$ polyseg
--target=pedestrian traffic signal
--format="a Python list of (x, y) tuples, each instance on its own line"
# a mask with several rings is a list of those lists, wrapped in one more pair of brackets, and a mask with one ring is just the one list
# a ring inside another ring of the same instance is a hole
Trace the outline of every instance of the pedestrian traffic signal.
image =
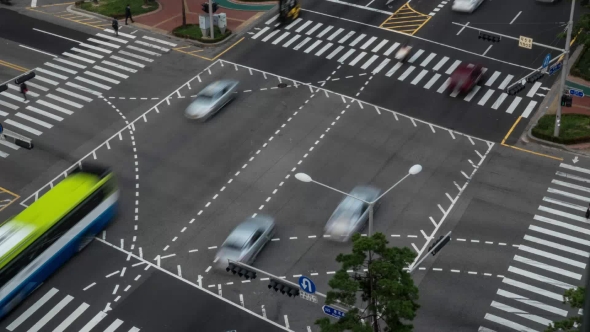
[(6, 91), (8, 88), (6, 84), (2, 85), (0, 85), (0, 92)]
[(481, 39), (486, 41), (495, 42), (500, 42), (501, 38), (502, 37), (488, 34), (481, 32), (479, 32), (478, 40), (479, 39)]
[(544, 77), (544, 73), (542, 72), (537, 71), (527, 77), (526, 79), (528, 83), (533, 83), (540, 79)]
[(510, 95), (515, 95), (519, 92), (525, 89), (525, 85), (521, 84), (522, 83), (518, 83), (511, 87), (512, 88), (507, 89), (507, 93)]
[(245, 277), (247, 279), (255, 279), (256, 277), (256, 272), (240, 266), (234, 263), (229, 263), (228, 267), (226, 269), (227, 272), (232, 272), (234, 275), (237, 274), (241, 277)]
[(268, 287), (270, 289), (274, 289), (276, 293), (279, 290), (282, 294), (286, 294), (290, 297), (298, 297), (300, 293), (299, 287), (292, 284), (279, 279), (275, 279), (271, 278)]
[[(209, 13), (209, 3), (203, 3), (202, 5), (202, 9), (205, 13)], [(212, 12), (214, 13), (218, 10), (218, 6), (217, 3), (213, 2), (212, 2), (211, 6), (212, 8)]]
[(35, 72), (33, 71), (30, 72), (22, 76), (16, 78), (14, 82), (16, 85), (20, 85), (20, 84), (25, 82), (35, 77)]
[(431, 252), (433, 256), (445, 246), (451, 239), (451, 237), (449, 236), (443, 236), (441, 235), (435, 242), (434, 244), (429, 247), (429, 252), (431, 251), (433, 252)]
[(572, 103), (573, 99), (571, 95), (565, 94), (561, 96), (561, 106), (572, 107)]

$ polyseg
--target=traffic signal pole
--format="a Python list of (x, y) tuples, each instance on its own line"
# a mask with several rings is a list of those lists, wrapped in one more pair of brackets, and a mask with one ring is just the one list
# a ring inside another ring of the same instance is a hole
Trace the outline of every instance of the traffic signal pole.
[[(570, 47), (572, 29), (573, 27), (573, 20), (575, 0), (572, 0), (570, 15), (570, 18), (568, 24), (566, 41), (565, 50), (565, 55), (563, 61), (563, 66), (561, 74), (560, 89), (560, 96), (563, 95), (565, 88), (565, 83), (568, 72), (568, 67)], [(554, 136), (557, 137), (559, 136), (560, 128), (560, 124), (562, 108), (561, 101), (557, 108), (555, 124), (554, 129)]]
[(424, 257), (413, 266), (409, 268), (408, 273), (412, 273), (428, 256), (430, 254), (436, 250), (437, 251), (438, 251), (440, 246), (441, 247), (443, 246), (449, 241), (445, 242), (445, 238), (450, 238), (450, 236), (452, 232), (450, 230), (439, 242), (435, 244), (429, 252), (424, 255)]
[(209, 0), (209, 8), (210, 26), (210, 38), (213, 39), (214, 37), (214, 28), (213, 15), (213, 11), (212, 0)]

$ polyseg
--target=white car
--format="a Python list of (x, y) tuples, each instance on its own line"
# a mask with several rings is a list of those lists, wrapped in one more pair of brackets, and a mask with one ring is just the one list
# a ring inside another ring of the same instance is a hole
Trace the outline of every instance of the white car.
[(452, 10), (455, 11), (472, 13), (483, 1), (484, 0), (454, 0), (454, 2), (452, 6)]

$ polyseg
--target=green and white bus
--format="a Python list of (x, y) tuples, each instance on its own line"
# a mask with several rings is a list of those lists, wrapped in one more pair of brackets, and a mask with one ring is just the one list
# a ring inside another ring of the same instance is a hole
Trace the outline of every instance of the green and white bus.
[(119, 193), (114, 176), (109, 169), (87, 164), (80, 164), (70, 174), (22, 212), (6, 221), (0, 227), (0, 319), (4, 316), (38, 287), (77, 252), (81, 251), (115, 216)]

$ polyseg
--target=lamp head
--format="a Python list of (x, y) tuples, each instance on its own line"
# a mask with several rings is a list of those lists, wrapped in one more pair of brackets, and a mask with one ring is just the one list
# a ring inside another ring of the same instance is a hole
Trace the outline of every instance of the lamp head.
[(415, 175), (421, 172), (422, 168), (422, 166), (418, 164), (414, 165), (409, 169), (409, 174), (414, 175)]
[(305, 182), (311, 182), (312, 180), (312, 178), (308, 175), (304, 173), (297, 173), (294, 177), (300, 181)]

